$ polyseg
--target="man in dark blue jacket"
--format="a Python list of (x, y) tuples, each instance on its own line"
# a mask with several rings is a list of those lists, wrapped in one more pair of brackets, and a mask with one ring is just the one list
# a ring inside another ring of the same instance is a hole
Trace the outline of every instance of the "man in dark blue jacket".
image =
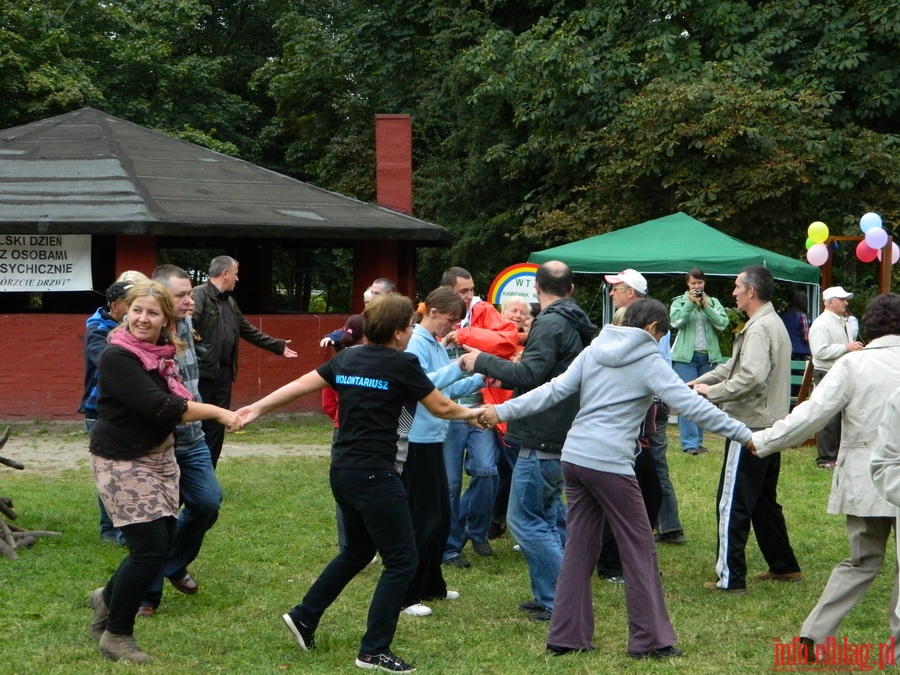
[[(579, 395), (574, 395), (540, 413), (509, 422), (505, 441), (519, 446), (519, 453), (513, 473), (507, 518), (508, 528), (521, 548), (529, 567), (533, 598), (519, 606), (535, 621), (549, 621), (553, 606), (555, 587), (565, 543), (565, 509), (561, 500), (563, 481), (560, 459), (561, 449), (579, 407)], [(515, 398), (549, 381), (566, 370), (597, 332), (597, 328), (571, 298), (574, 288), (572, 271), (563, 262), (552, 261), (542, 264), (536, 274), (535, 287), (542, 310), (533, 322), (520, 361), (513, 362), (473, 350), (462, 358), (467, 369), (501, 381), (505, 388), (512, 387)]]
[[(98, 384), (98, 364), (100, 355), (107, 345), (107, 338), (112, 329), (119, 325), (127, 312), (127, 306), (123, 300), (133, 283), (119, 281), (112, 284), (106, 292), (108, 308), (100, 307), (87, 319), (84, 343), (84, 361), (85, 365), (84, 392), (78, 411), (85, 415), (85, 428), (89, 435), (98, 416), (97, 408)], [(125, 545), (125, 540), (119, 529), (114, 527), (101, 501), (98, 499), (100, 515), (100, 534), (103, 541)]]

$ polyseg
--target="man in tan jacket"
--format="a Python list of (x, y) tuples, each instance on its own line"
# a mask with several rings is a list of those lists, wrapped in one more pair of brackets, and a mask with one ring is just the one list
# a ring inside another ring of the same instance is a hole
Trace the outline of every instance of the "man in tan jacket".
[[(688, 384), (733, 417), (754, 430), (765, 429), (788, 414), (790, 391), (790, 365), (791, 343), (783, 323), (770, 302), (774, 286), (772, 274), (763, 266), (748, 266), (737, 276), (733, 293), (737, 307), (750, 318), (736, 338), (730, 360)], [(716, 568), (718, 580), (704, 584), (709, 588), (740, 594), (746, 593), (746, 545), (752, 523), (761, 551), (770, 569), (755, 576), (760, 580), (796, 581), (801, 578), (800, 569), (790, 543), (781, 507), (777, 501), (777, 487), (780, 470), (780, 453), (760, 460), (750, 450), (736, 441), (728, 439), (717, 495), (718, 542)]]
[[(839, 286), (827, 288), (823, 293), (824, 310), (812, 323), (809, 330), (809, 343), (814, 370), (814, 382), (817, 387), (827, 373), (839, 358), (850, 352), (864, 349), (861, 342), (850, 339), (846, 319), (849, 301), (854, 295)], [(834, 469), (840, 443), (841, 431), (841, 418), (838, 414), (816, 434), (817, 455), (816, 462), (820, 469)]]

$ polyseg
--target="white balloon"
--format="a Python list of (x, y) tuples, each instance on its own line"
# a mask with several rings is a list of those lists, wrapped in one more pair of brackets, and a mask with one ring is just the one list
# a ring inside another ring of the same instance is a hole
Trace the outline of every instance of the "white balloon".
[(881, 249), (886, 245), (888, 236), (885, 230), (879, 227), (872, 227), (865, 233), (865, 240), (868, 246), (873, 249)]
[[(892, 250), (891, 265), (896, 264), (900, 258), (900, 247), (896, 242), (892, 242)], [(882, 260), (882, 249), (877, 250), (877, 257), (879, 261)]]

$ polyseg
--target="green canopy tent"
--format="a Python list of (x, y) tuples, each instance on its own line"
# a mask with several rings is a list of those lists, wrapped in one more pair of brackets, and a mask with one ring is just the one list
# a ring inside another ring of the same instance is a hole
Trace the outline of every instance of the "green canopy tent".
[(820, 269), (804, 262), (748, 244), (723, 233), (683, 213), (679, 212), (620, 230), (532, 253), (528, 262), (542, 263), (551, 260), (559, 260), (566, 263), (576, 273), (614, 274), (630, 267), (642, 273), (661, 274), (687, 273), (691, 268), (700, 267), (707, 275), (736, 276), (745, 266), (757, 264), (766, 266), (776, 279), (806, 284), (819, 285)]
[[(747, 265), (765, 265), (776, 279), (806, 285), (809, 309), (813, 316), (817, 315), (820, 274), (819, 268), (798, 260), (754, 246), (725, 234), (683, 213), (679, 212), (620, 230), (532, 253), (528, 262), (541, 263), (552, 260), (564, 261), (575, 273), (602, 274), (614, 274), (630, 267), (644, 274), (686, 274), (691, 268), (700, 267), (707, 275), (724, 276), (736, 276)], [(604, 321), (612, 312), (607, 297), (604, 308)]]

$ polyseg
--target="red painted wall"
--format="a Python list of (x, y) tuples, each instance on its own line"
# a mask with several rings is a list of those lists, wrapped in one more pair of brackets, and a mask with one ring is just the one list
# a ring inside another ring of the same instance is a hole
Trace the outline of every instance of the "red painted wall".
[[(83, 392), (83, 344), (86, 316), (57, 314), (8, 314), (0, 316), (0, 327), (4, 356), (0, 362), (0, 419), (17, 421), (35, 419), (80, 419), (77, 409)], [(345, 324), (346, 315), (245, 315), (246, 319), (271, 336), (291, 340), (291, 347), (300, 353), (296, 359), (288, 359), (257, 348), (245, 341), (241, 343), (238, 379), (233, 390), (233, 404), (235, 408), (248, 404), (318, 366), (333, 354), (333, 350), (318, 347), (321, 337)], [(320, 412), (320, 396), (314, 393), (280, 409), (284, 412)]]

